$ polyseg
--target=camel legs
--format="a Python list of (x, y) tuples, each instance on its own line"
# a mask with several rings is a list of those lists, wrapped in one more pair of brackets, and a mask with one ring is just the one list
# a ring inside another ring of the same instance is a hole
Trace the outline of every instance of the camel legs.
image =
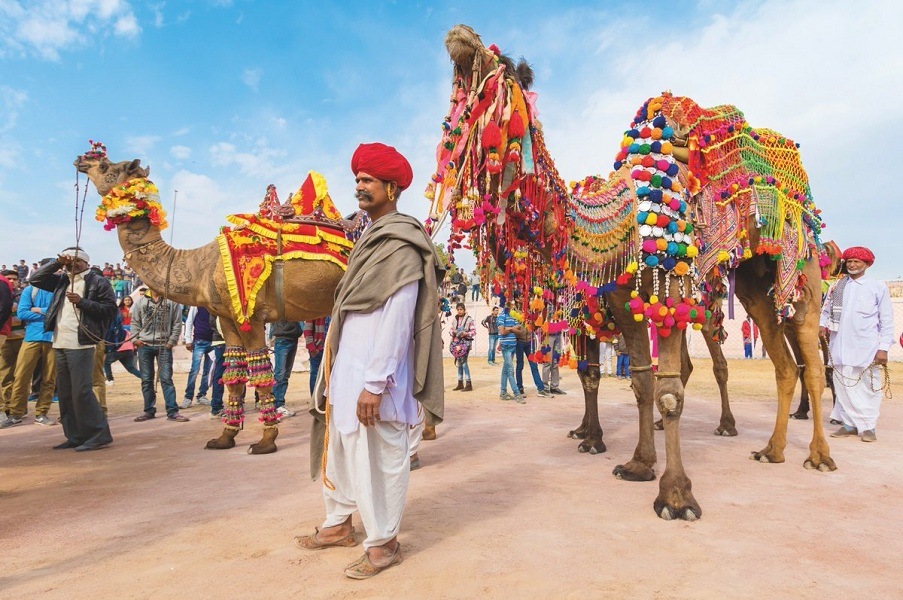
[(248, 454), (269, 454), (277, 451), (275, 440), (278, 435), (279, 418), (275, 406), (272, 391), (275, 381), (269, 354), (268, 348), (264, 347), (251, 351), (247, 353), (249, 383), (257, 389), (260, 404), (259, 419), (263, 425), (264, 429), (261, 440), (251, 445), (248, 450)]
[(584, 357), (586, 362), (586, 366), (577, 370), (583, 388), (585, 400), (585, 413), (581, 424), (579, 428), (570, 432), (568, 437), (582, 440), (578, 447), (578, 451), (582, 453), (598, 454), (607, 451), (603, 439), (603, 431), (599, 420), (598, 403), (598, 393), (600, 378), (599, 362), (600, 358), (600, 344), (598, 340), (581, 334), (579, 338), (575, 338), (574, 343), (585, 347)]
[[(774, 431), (766, 447), (759, 451), (752, 452), (752, 458), (761, 462), (779, 463), (785, 461), (786, 434), (790, 408), (798, 374), (798, 367), (784, 339), (784, 327), (795, 327), (797, 338), (804, 362), (808, 366), (804, 375), (808, 389), (813, 398), (819, 398), (824, 388), (823, 371), (817, 356), (818, 310), (820, 294), (816, 288), (814, 295), (809, 282), (804, 290), (805, 298), (797, 304), (797, 313), (792, 323), (778, 323), (775, 317), (773, 301), (765, 292), (767, 278), (758, 277), (752, 260), (738, 267), (736, 279), (736, 295), (759, 327), (761, 338), (775, 369), (778, 406)], [(815, 465), (826, 464), (827, 448), (821, 429), (820, 408), (814, 419), (823, 446), (809, 453)], [(819, 283), (818, 272), (811, 273), (811, 260), (806, 272), (809, 281)]]
[(732, 437), (737, 435), (735, 420), (730, 408), (727, 386), (728, 376), (728, 366), (721, 345), (711, 337), (711, 331), (705, 325), (702, 331), (705, 342), (712, 360), (713, 371), (719, 390), (721, 401), (721, 414), (719, 426), (714, 431), (714, 435), (728, 436)]
[(657, 515), (666, 520), (675, 519), (696, 520), (701, 516), (702, 512), (692, 493), (692, 484), (683, 467), (680, 450), (679, 423), (684, 404), (684, 388), (681, 378), (681, 346), (685, 345), (685, 331), (674, 332), (667, 337), (659, 337), (659, 368), (655, 375), (654, 399), (664, 422), (666, 465), (659, 482), (659, 493), (654, 503), (654, 510)]
[[(248, 454), (269, 454), (277, 451), (275, 440), (278, 435), (278, 416), (275, 410), (272, 388), (275, 383), (272, 368), (264, 338), (264, 323), (253, 323), (251, 331), (245, 332), (240, 330), (235, 323), (226, 319), (220, 319), (220, 325), (227, 345), (224, 355), (225, 368), (223, 379), (228, 395), (223, 417), (224, 429), (219, 437), (208, 441), (206, 448), (211, 449), (226, 449), (234, 447), (235, 443), (234, 439), (243, 427), (244, 421), (244, 398), (248, 382), (257, 389), (259, 399), (261, 404), (259, 418), (264, 427), (262, 438), (248, 448)], [(248, 352), (244, 348), (254, 348)]]
[(803, 362), (806, 366), (803, 375), (806, 387), (812, 399), (811, 405), (813, 416), (813, 433), (809, 448), (809, 455), (804, 462), (804, 467), (827, 471), (836, 470), (836, 465), (831, 457), (827, 441), (824, 434), (822, 416), (822, 404), (821, 400), (825, 387), (824, 363), (819, 342), (820, 292), (820, 284), (816, 260), (810, 260), (806, 268), (808, 282), (804, 291), (806, 303), (803, 308), (798, 308), (792, 322), (799, 344)]
[[(630, 359), (631, 384), (637, 402), (639, 435), (638, 442), (631, 460), (614, 468), (613, 473), (618, 478), (630, 481), (650, 481), (655, 479), (654, 467), (656, 460), (656, 453), (654, 444), (653, 407), (653, 380), (651, 368), (651, 358), (647, 326), (645, 322), (636, 322), (627, 311), (615, 309), (614, 314), (616, 322), (627, 343)], [(620, 301), (613, 297), (611, 306), (622, 307), (627, 300)], [(675, 356), (679, 361), (679, 353)]]
[[(246, 354), (243, 348), (239, 346), (228, 345), (224, 352), (224, 370), (223, 379), (228, 397), (225, 404), (223, 415), (224, 430), (220, 436), (208, 441), (206, 449), (229, 449), (235, 446), (234, 439), (243, 427), (244, 419), (244, 396), (247, 378), (247, 365)], [(220, 326), (225, 329), (224, 323)]]
[(810, 404), (808, 390), (805, 381), (805, 367), (796, 334), (795, 329), (791, 326), (784, 327), (784, 335), (796, 362), (798, 370), (798, 377), (801, 385), (800, 400), (797, 410), (790, 415), (792, 418), (806, 420), (810, 409)]

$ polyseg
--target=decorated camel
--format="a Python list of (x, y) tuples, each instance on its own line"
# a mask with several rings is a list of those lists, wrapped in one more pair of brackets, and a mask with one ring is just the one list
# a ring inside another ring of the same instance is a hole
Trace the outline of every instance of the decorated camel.
[(326, 191), (325, 181), (313, 171), (295, 195), (280, 207), (274, 188), (269, 188), (259, 213), (227, 216), (233, 227), (224, 227), (215, 240), (201, 247), (189, 250), (175, 249), (163, 241), (160, 230), (167, 226), (156, 186), (148, 179), (150, 169), (140, 167), (140, 160), (111, 163), (102, 144), (93, 144), (92, 150), (74, 161), (78, 171), (87, 174), (102, 198), (96, 217), (109, 229), (115, 228), (127, 262), (149, 288), (176, 303), (207, 308), (219, 321), (226, 344), (224, 381), (228, 395), (224, 411), (222, 435), (207, 442), (207, 449), (231, 449), (244, 423), (244, 395), (246, 383), (257, 388), (263, 437), (247, 449), (250, 454), (275, 453), (279, 420), (271, 389), (275, 382), (265, 340), (265, 323), (279, 320), (304, 321), (331, 314), (334, 291), (344, 271), (352, 243), (346, 236), (342, 221)]
[[(819, 398), (824, 387), (823, 367), (817, 349), (821, 273), (817, 246), (821, 225), (794, 142), (769, 130), (751, 128), (733, 106), (703, 109), (690, 99), (664, 94), (642, 104), (623, 140), (610, 177), (591, 176), (565, 187), (545, 146), (526, 64), (515, 65), (493, 46), (486, 48), (470, 27), (455, 26), (445, 41), (455, 69), (451, 106), (437, 154), (437, 170), (427, 191), (437, 221), (446, 210), (452, 218), (452, 241), (459, 244), (467, 237), (481, 264), (495, 265), (509, 290), (533, 290), (533, 299), (521, 302), (527, 321), (550, 330), (557, 314), (568, 323), (586, 403), (585, 417), (575, 434), (584, 437), (581, 449), (605, 450), (598, 417), (599, 339), (619, 329), (629, 344), (632, 384), (639, 408), (639, 441), (631, 460), (614, 468), (615, 476), (632, 481), (654, 480), (653, 404), (660, 410), (665, 434), (666, 463), (653, 509), (661, 518), (695, 519), (702, 515), (680, 457), (679, 424), (690, 363), (685, 340), (687, 327), (702, 328), (707, 321), (706, 305), (732, 290), (756, 323), (775, 367), (779, 407), (774, 431), (766, 447), (751, 456), (763, 462), (783, 462), (790, 402), (798, 370), (784, 340), (784, 328), (793, 328), (806, 367), (805, 380), (811, 395)], [(819, 404), (814, 402), (813, 435), (806, 467), (835, 470), (821, 426)], [(653, 374), (646, 323), (656, 326), (659, 353), (658, 370)], [(728, 290), (719, 290), (726, 277)]]

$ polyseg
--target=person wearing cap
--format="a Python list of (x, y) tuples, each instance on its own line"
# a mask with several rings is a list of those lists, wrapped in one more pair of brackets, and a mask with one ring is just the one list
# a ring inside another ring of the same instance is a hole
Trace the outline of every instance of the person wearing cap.
[(875, 257), (868, 248), (856, 246), (846, 249), (842, 255), (847, 274), (839, 279), (827, 293), (820, 317), (820, 336), (827, 337), (837, 399), (831, 417), (841, 422), (842, 426), (830, 436), (837, 438), (859, 436), (863, 442), (876, 442), (876, 427), (882, 396), (883, 375), (877, 366), (887, 364), (888, 351), (893, 343), (893, 312), (888, 288), (884, 283), (865, 276), (867, 269), (874, 263)]
[(356, 179), (356, 200), (372, 222), (352, 250), (346, 272), (337, 289), (320, 372), (314, 394), (314, 420), (311, 441), (311, 475), (323, 477), (326, 519), (312, 535), (296, 537), (297, 546), (311, 550), (334, 546), (352, 547), (358, 543), (351, 515), (358, 511), (365, 530), (364, 555), (344, 570), (346, 577), (366, 579), (399, 562), (402, 554), (398, 538), (410, 473), (410, 433), (420, 422), (418, 402), (422, 405), (430, 425), (441, 421), (444, 409), (441, 327), (435, 308), (444, 269), (433, 244), (418, 220), (397, 211), (398, 195), (412, 183), (413, 173), (407, 160), (393, 148), (379, 143), (359, 145), (350, 162)]
[[(82, 248), (72, 247), (63, 250), (56, 259), (44, 265), (31, 275), (30, 282), (34, 287), (54, 293), (44, 317), (44, 330), (53, 332), (53, 341), (57, 394), (59, 401), (60, 419), (66, 440), (53, 449), (73, 448), (77, 451), (97, 450), (110, 444), (113, 438), (105, 415), (92, 388), (94, 356), (98, 341), (103, 340), (107, 329), (117, 310), (115, 298), (109, 282), (100, 274), (89, 270), (89, 256)], [(62, 267), (66, 273), (57, 273)]]

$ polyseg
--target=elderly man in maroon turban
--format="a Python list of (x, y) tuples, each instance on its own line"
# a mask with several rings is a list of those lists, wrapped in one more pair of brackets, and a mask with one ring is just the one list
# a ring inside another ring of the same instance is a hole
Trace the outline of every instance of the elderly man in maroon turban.
[(858, 436), (865, 442), (873, 442), (877, 440), (875, 431), (882, 397), (882, 377), (879, 366), (886, 365), (888, 351), (893, 343), (893, 313), (888, 288), (884, 283), (865, 277), (866, 270), (874, 263), (875, 256), (867, 247), (849, 247), (842, 255), (847, 275), (840, 278), (828, 292), (820, 318), (821, 334), (828, 337), (837, 400), (831, 416), (842, 423), (840, 429), (831, 435), (836, 438)]
[(444, 403), (442, 364), (441, 325), (436, 316), (437, 289), (445, 273), (431, 240), (417, 219), (396, 211), (399, 194), (411, 184), (413, 176), (409, 162), (391, 146), (376, 143), (359, 145), (351, 161), (359, 207), (367, 212), (372, 222), (353, 249), (345, 275), (338, 286), (321, 369), (314, 395), (317, 400), (311, 442), (311, 476), (323, 476), (326, 519), (313, 535), (296, 537), (296, 545), (311, 550), (334, 546), (355, 546), (357, 541), (351, 515), (358, 511), (366, 533), (363, 556), (345, 569), (346, 576), (356, 579), (368, 578), (401, 561), (401, 550), (397, 538), (404, 507), (410, 471), (409, 430), (420, 421), (419, 404), (425, 409), (428, 422), (435, 424), (442, 420)]

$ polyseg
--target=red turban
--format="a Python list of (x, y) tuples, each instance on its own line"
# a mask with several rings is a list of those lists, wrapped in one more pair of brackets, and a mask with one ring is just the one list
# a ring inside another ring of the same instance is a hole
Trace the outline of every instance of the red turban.
[(842, 255), (842, 260), (856, 259), (860, 260), (870, 266), (874, 263), (875, 257), (873, 253), (867, 248), (859, 246), (847, 248)]
[(410, 186), (413, 178), (412, 168), (407, 160), (393, 147), (378, 143), (360, 144), (354, 153), (351, 160), (351, 169), (354, 175), (363, 172), (383, 181), (394, 182), (398, 185), (399, 189), (403, 190)]

